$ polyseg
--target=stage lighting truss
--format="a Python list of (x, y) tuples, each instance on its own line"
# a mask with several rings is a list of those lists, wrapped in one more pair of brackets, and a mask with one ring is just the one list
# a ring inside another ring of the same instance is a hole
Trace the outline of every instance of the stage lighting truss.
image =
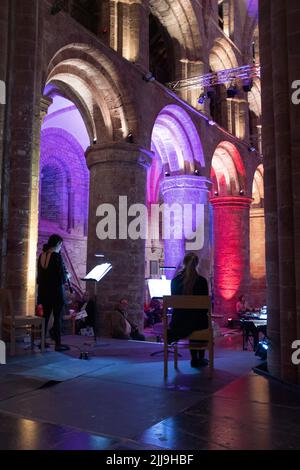
[(191, 88), (208, 87), (212, 87), (219, 84), (223, 84), (230, 83), (234, 82), (238, 80), (251, 80), (256, 78), (260, 79), (261, 68), (259, 64), (252, 64), (230, 69), (228, 69), (204, 75), (176, 81), (168, 83), (167, 86), (174, 91), (186, 88), (193, 89)]

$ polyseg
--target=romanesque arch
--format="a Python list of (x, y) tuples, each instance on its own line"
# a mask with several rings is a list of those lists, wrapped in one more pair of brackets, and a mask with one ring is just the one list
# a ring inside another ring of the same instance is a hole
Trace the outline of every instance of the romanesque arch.
[(105, 142), (122, 140), (128, 135), (129, 130), (136, 131), (137, 121), (131, 99), (121, 78), (120, 73), (108, 58), (100, 51), (83, 44), (74, 44), (64, 47), (56, 53), (49, 64), (46, 82), (46, 92), (49, 96), (57, 91), (62, 94), (66, 94), (68, 98), (75, 102), (81, 112), (90, 136), (97, 141)]
[(216, 196), (239, 196), (240, 194), (245, 192), (246, 176), (246, 171), (240, 154), (237, 148), (231, 143), (227, 141), (222, 141), (217, 147), (213, 155), (211, 166), (211, 178), (213, 183), (212, 194)]
[[(163, 202), (165, 207), (164, 212), (163, 229), (164, 243), (159, 239), (151, 239), (157, 248), (161, 257), (164, 248), (164, 261), (167, 266), (178, 266), (186, 251), (193, 249), (187, 242), (187, 238), (191, 231), (199, 232), (199, 245), (194, 244), (194, 250), (198, 253), (202, 262), (203, 270), (207, 273), (209, 266), (209, 259), (208, 192), (209, 182), (202, 174), (205, 166), (204, 155), (199, 134), (192, 120), (186, 111), (177, 105), (169, 105), (162, 109), (155, 121), (152, 134), (152, 150), (154, 154), (153, 164), (148, 173), (148, 202)], [(187, 224), (190, 223), (190, 232), (183, 227), (183, 216)], [(184, 212), (188, 205), (191, 211), (187, 217)], [(172, 207), (171, 214), (170, 219), (167, 215), (168, 210)], [(175, 273), (167, 271), (167, 275), (171, 277)], [(179, 227), (180, 233), (175, 233)], [(201, 214), (196, 214), (197, 209)], [(151, 252), (147, 253), (151, 256)]]
[(178, 55), (177, 60), (184, 59), (193, 61), (202, 59), (202, 45), (203, 43), (200, 22), (201, 22), (200, 15), (196, 13), (196, 6), (189, 0), (181, 0), (177, 2), (172, 2), (169, 0), (150, 0), (149, 5), (152, 13), (156, 16), (169, 32), (171, 36), (176, 42)]

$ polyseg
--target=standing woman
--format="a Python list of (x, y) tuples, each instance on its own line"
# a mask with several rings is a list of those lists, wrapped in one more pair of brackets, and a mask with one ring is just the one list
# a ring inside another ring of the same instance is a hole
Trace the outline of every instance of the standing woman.
[[(199, 261), (198, 256), (194, 253), (190, 252), (184, 257), (182, 266), (176, 274), (171, 283), (171, 295), (199, 295), (208, 296), (208, 284), (206, 279), (197, 273), (197, 268)], [(168, 343), (187, 337), (194, 331), (208, 328), (208, 319), (207, 310), (185, 309), (174, 309), (168, 331)], [(191, 367), (198, 367), (207, 365), (208, 361), (204, 358), (205, 354), (205, 350), (196, 350), (190, 349), (191, 355)]]
[(65, 292), (64, 285), (69, 278), (69, 274), (66, 272), (60, 252), (63, 244), (63, 239), (58, 235), (54, 234), (49, 237), (48, 243), (44, 245), (42, 254), (39, 256), (38, 263), (38, 277), (37, 281), (38, 285), (38, 305), (42, 303), (45, 321), (45, 334), (47, 334), (48, 323), (52, 312), (54, 316), (53, 332), (53, 336), (55, 343), (55, 351), (62, 351), (69, 350), (69, 347), (61, 344), (61, 318), (63, 307), (65, 303)]

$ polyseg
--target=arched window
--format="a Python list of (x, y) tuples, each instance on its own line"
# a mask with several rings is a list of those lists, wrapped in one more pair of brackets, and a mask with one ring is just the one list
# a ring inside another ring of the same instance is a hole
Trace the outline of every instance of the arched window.
[(41, 219), (56, 223), (60, 226), (62, 223), (62, 201), (61, 196), (63, 188), (63, 176), (61, 172), (60, 168), (53, 166), (47, 165), (42, 169), (41, 188)]

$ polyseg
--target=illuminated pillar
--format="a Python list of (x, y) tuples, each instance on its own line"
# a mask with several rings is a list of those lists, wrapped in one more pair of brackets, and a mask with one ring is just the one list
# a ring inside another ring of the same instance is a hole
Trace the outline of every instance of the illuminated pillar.
[[(180, 175), (178, 176), (166, 177), (161, 184), (161, 191), (163, 196), (165, 208), (164, 213), (164, 236), (168, 236), (169, 222), (171, 222), (170, 231), (170, 238), (164, 240), (165, 266), (178, 266), (181, 262), (186, 251), (192, 251), (198, 254), (200, 260), (199, 269), (200, 273), (209, 280), (210, 263), (209, 248), (209, 212), (208, 197), (211, 183), (207, 178), (199, 176), (189, 175)], [(174, 203), (176, 206), (173, 216), (171, 211), (171, 218), (168, 217), (169, 210)], [(197, 234), (194, 240), (188, 240), (187, 238), (192, 231)], [(172, 278), (175, 270), (166, 272), (168, 278)]]
[(238, 296), (242, 294), (247, 294), (249, 278), (249, 210), (252, 199), (245, 197), (231, 197), (216, 197), (211, 199), (211, 203), (213, 207), (214, 227), (214, 313), (224, 315), (224, 321), (226, 322), (228, 316), (235, 315), (235, 309)]
[(29, 234), (28, 238), (29, 244), (27, 274), (27, 312), (34, 312), (36, 301), (36, 259), (37, 255), (38, 233), (39, 211), (39, 193), (40, 161), (40, 139), (42, 123), (52, 102), (50, 98), (42, 97), (40, 105), (40, 114), (39, 119), (36, 119), (35, 124), (35, 131), (33, 134), (33, 151), (32, 160), (31, 183), (31, 192), (29, 218)]
[[(106, 40), (112, 48), (118, 52), (129, 61), (140, 64), (147, 71), (149, 67), (149, 6), (147, 0), (126, 0), (121, 2), (117, 0), (106, 0), (102, 6), (102, 12), (106, 25), (103, 24), (101, 30), (101, 39), (109, 37), (109, 41)], [(100, 21), (103, 23), (103, 19)]]
[[(128, 234), (128, 226), (137, 217), (132, 215), (127, 216), (129, 210), (135, 204), (143, 204), (146, 208), (147, 169), (151, 163), (151, 153), (133, 144), (119, 143), (93, 145), (86, 151), (87, 164), (90, 171), (90, 193), (87, 262), (88, 271), (100, 262), (109, 261), (113, 267), (111, 271), (97, 286), (97, 303), (98, 309), (97, 330), (109, 335), (111, 327), (111, 316), (119, 300), (124, 297), (129, 300), (130, 308), (135, 315), (134, 319), (143, 330), (143, 315), (145, 275), (145, 238), (132, 239)], [(100, 224), (109, 213), (110, 217), (105, 231), (110, 230), (110, 234), (104, 239), (99, 230)], [(102, 204), (108, 204), (108, 213), (101, 213)], [(94, 257), (98, 253), (106, 255), (104, 260)], [(124, 196), (128, 197), (126, 202)]]
[(266, 304), (266, 272), (265, 249), (265, 225), (264, 208), (251, 208), (250, 213), (250, 277), (251, 281), (250, 285), (251, 293), (251, 301), (254, 306), (261, 306)]
[[(14, 307), (15, 314), (23, 315), (34, 312), (36, 280), (35, 272), (36, 266), (36, 255), (38, 216), (39, 151), (42, 71), (40, 64), (42, 51), (38, 46), (42, 40), (40, 36), (43, 29), (43, 21), (39, 11), (40, 2), (35, 1), (26, 4), (26, 9), (21, 9), (16, 7), (16, 2), (10, 2), (12, 7), (16, 8), (11, 33), (10, 41), (13, 46), (11, 51), (10, 84), (12, 91), (8, 97), (7, 157), (10, 169), (9, 174), (7, 236), (7, 247), (5, 251), (5, 269), (6, 273), (5, 284), (13, 293)], [(26, 31), (21, 35), (19, 31), (26, 23)], [(24, 61), (24, 55), (28, 60)]]

